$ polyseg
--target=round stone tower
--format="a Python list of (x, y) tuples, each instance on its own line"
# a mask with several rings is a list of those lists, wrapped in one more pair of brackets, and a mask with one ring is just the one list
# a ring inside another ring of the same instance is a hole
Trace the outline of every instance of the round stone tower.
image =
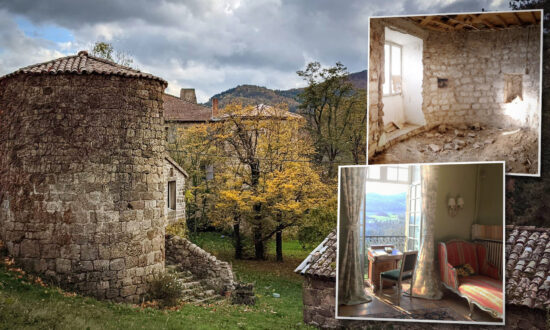
[(55, 280), (63, 287), (102, 299), (135, 302), (142, 297), (155, 273), (164, 270), (164, 190), (163, 178), (164, 140), (162, 95), (167, 83), (160, 78), (89, 55), (83, 50), (76, 55), (26, 67), (0, 78), (0, 237), (10, 253), (23, 268)]

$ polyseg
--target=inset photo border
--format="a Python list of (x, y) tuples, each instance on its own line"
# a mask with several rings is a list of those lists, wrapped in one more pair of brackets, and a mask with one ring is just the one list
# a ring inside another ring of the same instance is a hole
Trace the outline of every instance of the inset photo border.
[(543, 10), (525, 10), (518, 11), (455, 13), (428, 15), (369, 17), (369, 45), (368, 68), (369, 80), (367, 140), (367, 164), (425, 163), (479, 161), (506, 161), (506, 174), (522, 176), (540, 176), (541, 139), (542, 69)]
[(336, 278), (336, 307), (335, 314), (337, 319), (501, 325), (505, 325), (505, 256), (504, 252), (505, 220), (505, 162), (501, 161), (486, 162), (343, 166), (339, 166)]

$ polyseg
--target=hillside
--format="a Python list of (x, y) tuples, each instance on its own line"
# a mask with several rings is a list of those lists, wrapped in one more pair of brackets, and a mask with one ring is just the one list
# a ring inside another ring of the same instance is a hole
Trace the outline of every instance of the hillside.
[[(286, 90), (274, 90), (262, 86), (252, 85), (239, 85), (239, 86), (232, 88), (211, 97), (208, 102), (204, 103), (205, 106), (210, 107), (213, 98), (218, 98), (220, 109), (233, 102), (237, 102), (245, 105), (254, 104), (260, 104), (275, 105), (281, 103), (285, 103), (289, 105), (289, 110), (295, 113), (299, 105), (298, 98), (298, 94), (304, 89), (300, 88), (294, 88)], [(349, 78), (354, 87), (360, 89), (366, 89), (367, 83), (367, 70), (350, 74)]]
[(366, 193), (366, 212), (376, 214), (382, 213), (391, 214), (404, 214), (406, 211), (406, 201), (407, 193), (401, 193), (393, 195), (383, 195), (375, 193)]

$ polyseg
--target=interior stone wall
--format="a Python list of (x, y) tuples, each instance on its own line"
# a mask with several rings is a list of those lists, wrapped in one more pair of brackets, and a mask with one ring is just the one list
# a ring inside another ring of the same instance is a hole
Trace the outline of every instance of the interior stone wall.
[(370, 22), (369, 66), (368, 71), (369, 78), (368, 87), (369, 94), (368, 95), (369, 117), (368, 124), (368, 157), (373, 156), (379, 145), (385, 143), (383, 135), (383, 114), (384, 116), (382, 99), (383, 93), (382, 88), (384, 81), (384, 45), (385, 39), (384, 26), (380, 20), (375, 19), (371, 19)]
[(165, 226), (163, 162), (165, 153), (162, 93), (165, 85), (153, 80), (101, 75), (27, 75), (21, 74), (0, 80), (0, 235), (11, 255), (25, 269), (54, 280), (63, 287), (102, 299), (136, 302), (143, 296), (154, 273), (164, 270), (164, 230)]
[[(434, 126), (442, 123), (450, 124), (479, 122), (483, 124), (495, 126), (524, 126), (538, 129), (539, 120), (540, 54), (540, 26), (507, 28), (499, 31), (455, 32), (442, 32), (430, 31), (424, 43), (423, 63), (424, 67), (423, 92), (423, 109), (428, 126)], [(518, 107), (518, 111), (524, 112), (515, 120), (507, 114), (505, 87), (506, 76), (511, 74), (522, 76), (524, 105)], [(438, 78), (448, 79), (448, 87), (438, 88)]]

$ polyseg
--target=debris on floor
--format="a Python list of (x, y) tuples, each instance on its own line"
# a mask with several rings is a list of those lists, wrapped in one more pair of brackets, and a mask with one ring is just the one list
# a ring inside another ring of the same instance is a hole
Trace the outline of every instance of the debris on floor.
[(393, 145), (384, 151), (376, 155), (369, 160), (370, 164), (420, 163), (435, 162), (486, 161), (493, 161), (502, 160), (506, 161), (506, 173), (536, 174), (538, 170), (538, 131), (525, 128), (506, 128), (486, 126), (479, 123), (475, 123), (471, 125), (461, 124), (455, 125), (443, 124)]

